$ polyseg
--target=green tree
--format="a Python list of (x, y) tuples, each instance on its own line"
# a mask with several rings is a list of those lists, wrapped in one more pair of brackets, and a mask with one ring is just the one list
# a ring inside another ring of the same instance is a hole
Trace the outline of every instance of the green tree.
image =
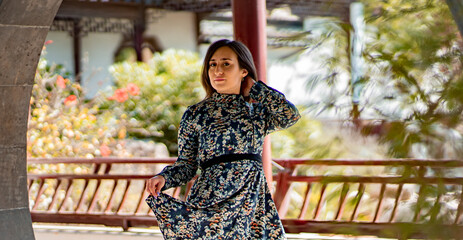
[[(369, 3), (369, 21), (377, 30), (373, 40), (364, 53), (371, 67), (368, 76), (371, 88), (387, 89), (377, 94), (372, 94), (373, 100), (379, 100), (385, 107), (370, 103), (368, 107), (382, 118), (388, 120), (380, 126), (387, 131), (382, 131), (381, 140), (390, 144), (390, 154), (399, 157), (411, 157), (412, 150), (421, 157), (440, 158), (454, 157), (459, 155), (463, 149), (461, 143), (461, 133), (457, 130), (461, 124), (462, 102), (462, 48), (462, 41), (455, 23), (447, 6), (443, 0), (428, 0), (412, 1), (403, 0), (399, 1), (390, 1), (377, 4)], [(369, 133), (372, 127), (365, 127), (365, 132)]]
[(149, 139), (166, 144), (172, 156), (177, 154), (177, 131), (181, 117), (187, 106), (198, 103), (204, 94), (200, 82), (201, 63), (197, 54), (192, 52), (181, 50), (167, 50), (162, 53), (156, 53), (153, 59), (148, 63), (134, 63), (124, 62), (115, 64), (109, 69), (115, 80), (116, 89), (110, 93), (104, 93), (95, 101), (99, 101), (101, 110), (111, 109), (126, 122), (128, 136), (141, 139)]
[[(359, 105), (360, 118), (380, 120), (358, 125), (363, 133), (378, 135), (381, 142), (388, 144), (390, 155), (394, 157), (411, 157), (444, 158), (458, 156), (463, 151), (461, 125), (463, 80), (462, 75), (462, 41), (445, 1), (441, 0), (398, 0), (380, 1), (364, 0), (367, 25), (367, 36), (365, 43), (364, 57), (367, 68), (363, 81), (364, 87)], [(351, 118), (352, 104), (349, 100), (352, 96), (350, 81), (349, 36), (351, 29), (347, 24), (326, 19), (317, 24), (322, 33), (317, 35), (312, 33), (313, 38), (323, 39), (323, 43), (319, 45), (318, 50), (305, 53), (320, 58), (325, 71), (310, 76), (307, 82), (310, 91), (323, 86), (330, 88), (320, 101), (308, 103), (315, 113), (332, 111), (342, 118)], [(327, 53), (323, 48), (337, 49)]]

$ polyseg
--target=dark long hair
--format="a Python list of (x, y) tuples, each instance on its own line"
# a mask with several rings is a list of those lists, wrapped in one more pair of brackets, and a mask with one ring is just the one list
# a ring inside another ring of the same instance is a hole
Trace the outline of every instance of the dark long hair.
[(216, 90), (212, 87), (209, 77), (208, 70), (209, 72), (209, 62), (215, 52), (220, 48), (226, 46), (233, 50), (237, 55), (240, 68), (248, 70), (248, 76), (257, 81), (257, 73), (255, 65), (253, 60), (252, 55), (248, 48), (242, 43), (238, 41), (230, 40), (226, 39), (222, 39), (215, 42), (211, 44), (205, 56), (203, 64), (202, 71), (201, 82), (206, 92), (206, 98), (211, 97)]

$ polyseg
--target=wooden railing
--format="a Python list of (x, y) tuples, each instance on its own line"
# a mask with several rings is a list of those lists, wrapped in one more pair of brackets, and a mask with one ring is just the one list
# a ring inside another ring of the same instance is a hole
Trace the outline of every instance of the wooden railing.
[[(371, 235), (404, 239), (411, 237), (416, 238), (450, 238), (463, 239), (462, 199), (463, 179), (463, 161), (454, 160), (329, 160), (292, 159), (276, 159), (273, 192), (273, 196), (287, 233), (305, 232), (362, 235)], [(172, 164), (176, 159), (120, 159), (108, 158), (86, 159), (66, 158), (68, 159), (28, 159), (31, 173), (36, 168), (41, 168), (41, 172), (57, 169), (73, 169), (73, 172), (56, 174), (28, 174), (31, 213), (33, 222), (81, 223), (102, 224), (110, 226), (122, 226), (126, 231), (129, 227), (142, 226), (152, 226), (157, 224), (153, 214), (144, 202), (147, 195), (144, 189), (145, 180), (153, 175), (153, 167), (162, 164)], [(187, 186), (174, 189), (167, 193), (184, 200), (194, 181), (193, 179)]]

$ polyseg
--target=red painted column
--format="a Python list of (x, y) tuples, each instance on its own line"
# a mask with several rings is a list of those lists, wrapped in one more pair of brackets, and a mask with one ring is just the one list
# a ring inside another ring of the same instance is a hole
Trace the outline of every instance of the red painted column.
[[(250, 49), (257, 69), (258, 78), (264, 82), (266, 82), (266, 66), (267, 50), (266, 27), (266, 4), (265, 0), (232, 0), (234, 38), (243, 43)], [(269, 187), (272, 187), (271, 151), (270, 144), (270, 138), (266, 136), (263, 152), (263, 166)]]

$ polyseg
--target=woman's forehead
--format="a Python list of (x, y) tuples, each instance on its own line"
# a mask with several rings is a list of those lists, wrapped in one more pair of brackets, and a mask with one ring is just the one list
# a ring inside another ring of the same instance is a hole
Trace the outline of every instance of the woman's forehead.
[(210, 60), (210, 61), (229, 60), (236, 60), (237, 58), (237, 54), (230, 48), (226, 46), (225, 46), (216, 50), (212, 56)]

